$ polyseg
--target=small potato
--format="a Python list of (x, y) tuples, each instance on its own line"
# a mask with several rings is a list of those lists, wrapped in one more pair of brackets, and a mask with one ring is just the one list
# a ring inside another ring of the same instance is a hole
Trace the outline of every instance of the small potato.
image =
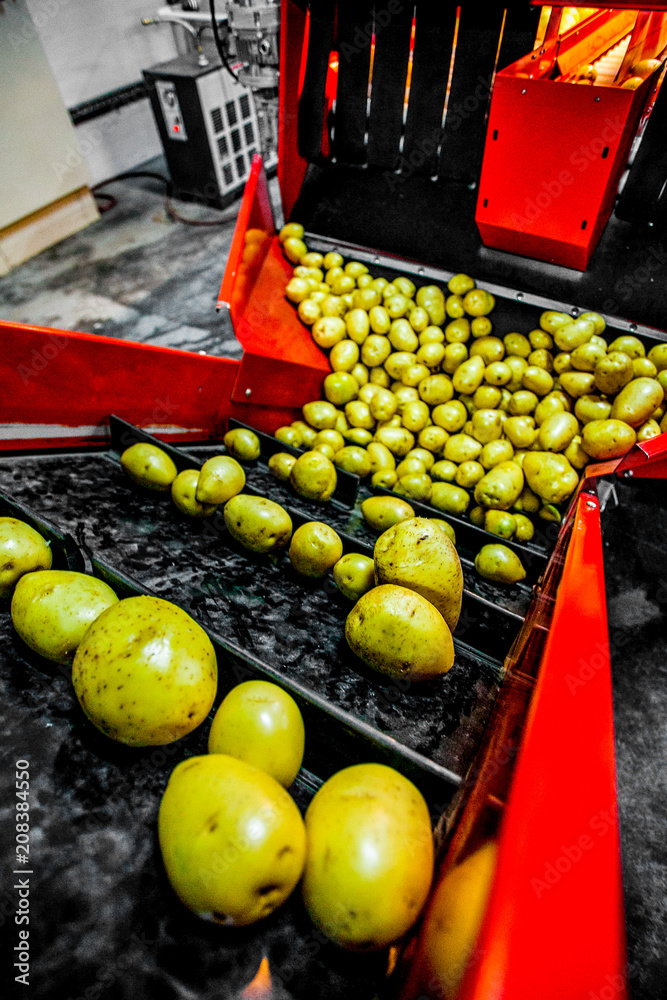
[(455, 477), (455, 481), (457, 485), (466, 489), (471, 489), (485, 476), (485, 468), (480, 462), (474, 461), (467, 461), (459, 464)]
[(622, 352), (615, 351), (608, 354), (597, 362), (594, 373), (595, 386), (599, 391), (608, 395), (618, 393), (633, 377), (632, 359)]
[(483, 445), (470, 435), (463, 433), (451, 435), (445, 445), (444, 454), (445, 459), (459, 464), (465, 461), (472, 460), (477, 460), (482, 450)]
[(547, 504), (557, 504), (567, 499), (574, 491), (580, 478), (564, 454), (534, 451), (527, 454), (524, 459), (522, 468), (528, 487)]
[(543, 368), (533, 365), (529, 365), (524, 372), (522, 382), (524, 389), (534, 393), (538, 396), (543, 396), (550, 392), (554, 386), (554, 381), (552, 376)]
[(427, 450), (436, 456), (441, 453), (449, 436), (447, 430), (434, 424), (426, 427), (420, 431), (417, 439), (419, 447)]
[(485, 366), (484, 360), (481, 356), (477, 355), (468, 359), (458, 366), (453, 375), (452, 382), (454, 390), (459, 393), (468, 395), (472, 395), (482, 382), (484, 376)]
[(624, 353), (632, 359), (644, 357), (646, 353), (644, 346), (638, 338), (630, 335), (621, 335), (613, 340), (608, 347), (609, 353), (619, 351)]
[[(359, 386), (352, 374), (346, 371), (334, 371), (325, 377), (323, 387), (326, 400), (335, 406), (343, 406), (355, 400), (359, 392)], [(345, 341), (344, 344), (351, 344), (351, 341)]]
[(392, 489), (398, 480), (394, 470), (386, 469), (382, 469), (372, 474), (371, 481), (371, 485), (375, 488)]
[(15, 586), (24, 574), (40, 570), (50, 570), (52, 565), (52, 554), (49, 544), (38, 532), (25, 522), (12, 517), (0, 517), (0, 598), (6, 598), (11, 596)]
[(538, 403), (538, 396), (532, 391), (525, 389), (521, 389), (511, 394), (511, 398), (509, 402), (508, 411), (512, 416), (519, 416), (530, 415), (535, 410)]
[(301, 447), (303, 443), (302, 437), (298, 429), (290, 425), (286, 425), (277, 428), (273, 436), (279, 441), (284, 444), (297, 448)]
[(423, 470), (420, 472), (413, 472), (399, 478), (393, 489), (395, 493), (408, 499), (425, 503), (429, 501), (431, 493), (432, 481), (430, 477)]
[(532, 350), (532, 346), (528, 338), (518, 333), (509, 333), (503, 339), (503, 341), (507, 355), (519, 357), (524, 359), (528, 357)]
[(367, 446), (366, 450), (370, 461), (371, 473), (374, 473), (384, 469), (392, 471), (396, 469), (396, 463), (394, 455), (390, 452), (388, 448), (379, 442), (371, 441)]
[(329, 459), (315, 451), (308, 451), (299, 457), (293, 467), (290, 476), (290, 482), (295, 491), (306, 498), (319, 501), (328, 501), (334, 492), (337, 484), (337, 476), (335, 467)]
[(492, 336), (484, 336), (476, 339), (470, 350), (470, 357), (479, 355), (483, 359), (486, 366), (502, 361), (505, 354), (505, 347), (503, 341), (496, 337)]
[(330, 353), (329, 359), (333, 372), (343, 372), (350, 373), (359, 360), (360, 354), (359, 346), (352, 340), (347, 339), (335, 344)]
[(515, 516), (506, 511), (496, 510), (489, 510), (485, 512), (484, 526), (485, 530), (502, 538), (509, 539), (513, 537), (517, 528), (517, 524)]
[(521, 581), (525, 578), (526, 572), (519, 558), (512, 550), (501, 544), (490, 544), (484, 546), (477, 555), (475, 561), (475, 568), (479, 575), (486, 579), (496, 582), (511, 585)]
[(403, 409), (402, 416), (402, 422), (404, 427), (415, 434), (425, 428), (429, 419), (429, 406), (424, 402), (420, 401), (408, 402)]
[(338, 316), (328, 316), (324, 315), (315, 321), (311, 329), (311, 334), (313, 339), (318, 346), (326, 349), (330, 348), (347, 337), (347, 331), (345, 322)]
[(552, 333), (557, 347), (560, 351), (570, 353), (583, 344), (590, 340), (592, 336), (597, 332), (593, 321), (580, 318), (562, 325)]
[(396, 497), (378, 496), (365, 499), (361, 505), (361, 511), (365, 521), (374, 530), (381, 533), (401, 521), (410, 519), (415, 517), (415, 511), (409, 503)]
[(559, 376), (562, 387), (570, 397), (577, 400), (580, 396), (593, 394), (596, 386), (594, 373), (580, 372), (572, 370), (564, 372)]
[(436, 406), (431, 415), (434, 424), (441, 427), (450, 434), (454, 434), (462, 429), (467, 419), (467, 412), (465, 406), (458, 400), (450, 400), (452, 401)]
[(479, 442), (483, 444), (499, 439), (503, 431), (503, 422), (499, 411), (494, 409), (482, 409), (474, 412), (472, 416), (472, 436)]
[[(172, 483), (171, 492), (172, 501), (181, 512), (191, 517), (202, 518), (210, 516), (217, 510), (217, 503), (202, 503), (197, 500), (196, 493), (200, 477), (200, 470), (188, 469), (180, 472)], [(244, 475), (238, 490), (240, 492), (245, 482)], [(225, 499), (230, 499), (229, 495), (225, 495)]]
[(434, 464), (430, 471), (431, 478), (441, 481), (451, 483), (455, 481), (456, 474), (458, 467), (456, 463), (448, 460), (442, 460)]
[(149, 443), (139, 442), (126, 449), (122, 454), (120, 460), (122, 468), (132, 481), (138, 485), (147, 489), (158, 492), (170, 492), (172, 483), (177, 474), (177, 468), (170, 456), (160, 448)]
[(413, 434), (404, 428), (400, 427), (382, 427), (375, 430), (375, 440), (385, 445), (392, 454), (398, 457), (404, 457), (415, 445), (415, 439)]
[(536, 439), (538, 433), (535, 425), (535, 421), (533, 417), (528, 415), (522, 416), (513, 416), (508, 418), (503, 426), (504, 433), (515, 448), (529, 448)]
[(318, 400), (303, 405), (302, 412), (306, 423), (317, 430), (330, 429), (334, 427), (336, 421), (337, 413), (335, 406), (330, 402), (323, 400)]
[(509, 440), (503, 439), (489, 442), (483, 448), (479, 458), (479, 462), (484, 470), (488, 471), (502, 462), (511, 461), (514, 457), (514, 448)]
[(375, 586), (374, 573), (374, 563), (371, 557), (357, 553), (348, 553), (340, 558), (333, 567), (333, 577), (337, 587), (346, 598), (355, 602)]
[(418, 389), (419, 395), (422, 400), (430, 406), (436, 406), (444, 404), (450, 401), (454, 395), (454, 391), (451, 379), (445, 374), (441, 373), (439, 374), (429, 375), (419, 382)]
[(317, 430), (302, 420), (292, 421), (291, 426), (298, 431), (302, 441), (302, 445), (307, 448), (312, 446), (317, 434)]
[(541, 424), (539, 432), (539, 443), (542, 450), (550, 452), (562, 452), (568, 447), (575, 435), (579, 433), (579, 424), (577, 419), (573, 414), (565, 412), (557, 412), (550, 416)]
[(371, 468), (371, 462), (366, 450), (362, 447), (354, 445), (347, 445), (335, 453), (333, 461), (338, 468), (357, 476), (363, 478), (370, 474)]
[[(225, 504), (224, 513), (225, 523), (231, 536), (246, 548), (257, 553), (268, 553), (276, 551), (288, 544), (292, 533), (292, 521), (286, 511), (279, 505), (265, 498), (243, 494), (238, 494)], [(323, 456), (317, 456), (325, 461)]]
[(285, 482), (289, 481), (292, 468), (296, 461), (296, 457), (288, 453), (282, 452), (277, 452), (270, 457), (268, 461), (268, 467), (271, 474), (280, 481)]
[(500, 463), (489, 470), (475, 488), (475, 499), (478, 504), (487, 508), (506, 510), (512, 506), (519, 496), (524, 487), (524, 474), (521, 467), (513, 461)]
[(345, 405), (345, 415), (351, 427), (359, 427), (368, 430), (374, 429), (375, 421), (367, 404), (359, 400), (355, 400)]
[(289, 550), (290, 561), (297, 572), (311, 578), (320, 578), (339, 561), (343, 553), (343, 546), (340, 538), (333, 528), (323, 522), (311, 521), (304, 524), (297, 528), (292, 537)]
[(430, 501), (431, 505), (444, 512), (454, 515), (462, 515), (467, 509), (470, 502), (470, 497), (467, 491), (458, 486), (446, 481), (434, 482), (432, 487)]

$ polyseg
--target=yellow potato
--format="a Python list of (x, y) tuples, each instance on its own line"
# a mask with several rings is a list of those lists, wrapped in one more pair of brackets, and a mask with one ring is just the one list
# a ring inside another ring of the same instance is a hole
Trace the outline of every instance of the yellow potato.
[(511, 585), (524, 579), (526, 575), (525, 570), (518, 556), (506, 546), (498, 543), (493, 543), (484, 546), (477, 555), (475, 559), (475, 568), (479, 575), (492, 581)]
[(656, 408), (663, 402), (664, 396), (663, 388), (656, 379), (645, 377), (639, 377), (628, 382), (615, 398), (612, 406), (610, 415), (612, 419), (622, 420), (632, 427), (637, 427), (649, 419)]
[(539, 432), (539, 443), (542, 450), (553, 452), (561, 452), (565, 450), (579, 431), (579, 424), (577, 418), (572, 414), (564, 411), (552, 414), (541, 424)]
[(587, 423), (583, 429), (582, 438), (582, 446), (585, 452), (592, 458), (599, 461), (622, 456), (636, 443), (636, 431), (623, 421), (614, 419), (605, 420), (594, 420)]
[(579, 478), (577, 474), (566, 457), (562, 453), (540, 452), (535, 451), (527, 454), (523, 462), (523, 470), (528, 487), (546, 503), (557, 504), (567, 499), (573, 492), (578, 484)]
[(327, 457), (315, 451), (304, 452), (298, 459), (291, 470), (290, 481), (292, 486), (300, 495), (312, 500), (325, 501), (329, 500), (335, 491), (337, 483), (337, 476), (335, 466)]
[(271, 456), (268, 461), (268, 467), (270, 472), (279, 480), (285, 482), (289, 481), (292, 468), (296, 461), (296, 457), (288, 453), (282, 452), (278, 452)]
[(342, 556), (343, 550), (341, 539), (335, 530), (323, 522), (311, 521), (298, 527), (292, 536), (289, 551), (290, 562), (296, 571), (305, 576), (312, 578), (322, 578)]
[(178, 764), (171, 775), (160, 805), (158, 820), (159, 843), (167, 876), (178, 897), (191, 910), (218, 923), (234, 926), (244, 926), (268, 916), (289, 896), (301, 877), (306, 854), (306, 834), (299, 810), (287, 791), (270, 775), (246, 762), (224, 754), (215, 753), (204, 756), (190, 757)]
[(371, 557), (357, 553), (348, 553), (340, 558), (333, 567), (333, 577), (337, 587), (345, 597), (355, 602), (375, 586), (374, 573), (374, 563)]
[(339, 771), (317, 793), (305, 813), (308, 847), (302, 889), (306, 909), (316, 926), (344, 949), (371, 951), (385, 947), (404, 935), (417, 918), (427, 898), (433, 871), (433, 848), (429, 810), (419, 791), (399, 773), (383, 765), (361, 764)]
[(137, 596), (113, 603), (90, 624), (79, 644), (74, 658), (72, 678), (77, 697), (85, 713), (94, 725), (109, 737), (131, 746), (164, 745), (182, 737), (196, 728), (207, 716), (212, 706), (217, 687), (217, 670), (215, 650), (204, 630), (184, 611), (171, 603), (155, 597)]
[[(382, 534), (376, 541), (374, 555), (377, 582), (397, 585), (414, 590), (437, 608), (451, 630), (455, 628), (460, 614), (463, 584), (463, 577), (460, 562), (454, 546), (445, 534), (425, 518), (418, 517), (397, 523)], [(449, 487), (449, 484), (440, 483), (433, 488)]]
[(265, 498), (240, 493), (225, 504), (224, 513), (225, 524), (231, 536), (246, 548), (257, 553), (268, 553), (278, 550), (288, 544), (292, 533), (292, 520), (281, 506)]
[[(345, 631), (346, 639), (353, 653), (371, 668), (385, 675), (417, 681), (428, 680), (448, 672), (454, 662), (454, 651), (450, 630), (442, 615), (428, 600), (410, 588), (392, 584), (381, 584), (363, 595), (348, 615)], [(442, 540), (451, 544), (445, 533), (433, 525), (428, 525)]]
[(521, 467), (514, 460), (500, 463), (489, 470), (475, 488), (475, 499), (478, 504), (487, 508), (506, 510), (514, 504), (524, 488), (524, 475)]
[(50, 570), (52, 563), (52, 553), (49, 545), (37, 531), (24, 522), (12, 517), (0, 517), (0, 598), (10, 597), (16, 584), (24, 574), (40, 570)]
[[(195, 489), (195, 499), (199, 504), (214, 505), (225, 503), (243, 490), (246, 482), (245, 472), (239, 463), (235, 459), (228, 456), (215, 456), (205, 462), (197, 478)], [(174, 487), (180, 476), (172, 483), (172, 498)]]
[(177, 474), (177, 468), (170, 456), (160, 448), (149, 443), (140, 442), (129, 447), (122, 454), (120, 460), (122, 468), (132, 481), (144, 488), (158, 492), (170, 492), (172, 483)]

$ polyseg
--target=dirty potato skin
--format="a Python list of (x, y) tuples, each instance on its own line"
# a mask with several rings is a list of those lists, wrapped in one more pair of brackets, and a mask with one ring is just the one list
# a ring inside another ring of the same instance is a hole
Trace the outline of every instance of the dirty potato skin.
[(160, 806), (158, 821), (159, 842), (166, 871), (174, 890), (186, 906), (203, 917), (227, 925), (244, 926), (266, 917), (285, 901), (296, 885), (302, 873), (306, 848), (305, 827), (297, 806), (282, 786), (270, 775), (248, 763), (223, 754), (215, 754), (184, 759), (172, 772)]
[(447, 672), (454, 662), (454, 649), (450, 630), (441, 613), (420, 594), (401, 586), (389, 584), (373, 588), (361, 597), (348, 616), (345, 631), (346, 639), (353, 653), (373, 669), (388, 676), (405, 678), (416, 681), (431, 679)]
[(395, 584), (415, 591), (436, 607), (445, 620), (451, 631), (455, 629), (460, 614), (463, 588), (463, 576), (460, 561), (455, 547), (447, 535), (427, 518), (413, 518), (399, 523), (386, 530), (376, 541), (374, 553), (376, 580), (380, 584)]
[(111, 738), (131, 746), (163, 745), (174, 741), (195, 729), (207, 716), (212, 706), (217, 688), (217, 668), (215, 650), (203, 629), (180, 608), (162, 599), (146, 596), (139, 596), (122, 600), (101, 614), (87, 631), (75, 655), (72, 674), (75, 691), (85, 714), (100, 731)]
[(354, 951), (373, 951), (384, 947), (402, 936), (417, 919), (427, 897), (433, 875), (433, 845), (429, 813), (425, 801), (414, 785), (393, 769), (379, 764), (360, 764), (339, 771), (317, 792), (306, 812), (307, 851), (302, 888), (306, 909), (317, 927), (340, 946)]
[(77, 648), (89, 626), (108, 608), (118, 602), (115, 591), (100, 579), (72, 571), (46, 570), (27, 574), (19, 580), (12, 599), (11, 614), (13, 625), (21, 639), (33, 650), (47, 659), (63, 665), (71, 664)]
[(13, 517), (0, 517), (0, 598), (10, 597), (17, 582), (24, 574), (39, 570), (50, 570), (52, 563), (52, 555), (50, 547), (42, 536), (29, 525)]

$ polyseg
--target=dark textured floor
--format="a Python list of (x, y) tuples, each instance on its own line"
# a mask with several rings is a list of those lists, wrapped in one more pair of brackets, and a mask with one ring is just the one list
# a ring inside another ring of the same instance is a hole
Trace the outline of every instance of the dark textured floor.
[[(37, 816), (47, 817), (54, 798), (71, 800), (79, 848), (80, 878), (96, 885), (95, 893), (64, 893), (68, 864), (55, 864), (48, 898), (57, 898), (61, 886), (64, 909), (50, 915), (46, 932), (35, 931), (34, 946), (54, 973), (64, 952), (78, 960), (90, 950), (104, 959), (83, 982), (80, 976), (43, 982), (30, 992), (36, 997), (91, 998), (139, 997), (132, 965), (145, 967), (142, 997), (227, 997), (224, 981), (236, 988), (249, 979), (261, 955), (251, 934), (243, 942), (240, 961), (220, 949), (211, 967), (203, 963), (210, 939), (176, 906), (158, 915), (163, 894), (154, 888), (165, 876), (156, 870), (154, 845), (144, 846), (151, 858), (140, 856), (130, 834), (112, 837), (105, 831), (112, 813), (116, 829), (152, 806), (172, 763), (147, 758), (124, 764), (128, 787), (133, 789), (130, 806), (114, 789), (87, 788), (84, 776), (86, 761), (72, 752), (78, 737), (69, 720), (71, 698), (64, 678), (39, 676), (25, 696), (29, 717), (21, 731), (22, 744), (34, 746)], [(666, 846), (667, 690), (666, 604), (667, 600), (667, 490), (634, 483), (618, 486), (619, 506), (608, 503), (603, 519), (613, 673), (620, 814), (632, 1000), (656, 1000), (667, 995), (667, 850)], [(229, 221), (213, 229), (190, 228), (167, 220), (160, 184), (146, 181), (114, 184), (118, 205), (98, 222), (0, 279), (0, 318), (85, 331), (226, 356), (240, 356), (241, 350), (224, 314), (216, 315), (214, 306), (233, 232), (234, 206), (221, 216)], [(310, 940), (303, 957), (290, 952), (303, 917), (290, 908), (270, 959), (293, 996), (315, 996), (302, 974), (313, 963), (347, 995), (367, 995), (377, 970), (362, 962), (357, 967), (359, 993), (349, 991), (350, 980), (328, 948)], [(127, 905), (127, 941), (106, 939), (118, 919), (108, 911), (108, 889), (113, 886)], [(70, 838), (70, 830), (55, 827), (37, 848), (50, 863)], [(58, 772), (71, 780), (65, 783), (45, 767), (54, 748), (63, 745), (66, 756), (58, 755)], [(213, 218), (216, 214), (193, 205), (178, 205), (184, 215)], [(11, 916), (7, 892), (0, 899), (0, 929)], [(67, 937), (79, 916), (90, 937)], [(12, 689), (25, 686), (19, 675), (4, 679)], [(158, 953), (160, 972), (142, 957)], [(18, 750), (5, 731), (5, 746)], [(50, 706), (45, 719), (43, 698)]]

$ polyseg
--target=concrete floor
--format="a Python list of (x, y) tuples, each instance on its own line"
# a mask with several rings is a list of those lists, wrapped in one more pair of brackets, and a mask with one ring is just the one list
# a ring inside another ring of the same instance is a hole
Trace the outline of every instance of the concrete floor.
[[(0, 316), (6, 320), (98, 334), (228, 357), (241, 357), (242, 350), (233, 333), (227, 314), (214, 309), (231, 243), (239, 202), (220, 213), (199, 205), (174, 202), (179, 212), (187, 218), (224, 220), (221, 225), (209, 228), (188, 226), (171, 220), (165, 213), (164, 188), (159, 182), (148, 179), (131, 179), (104, 187), (117, 198), (117, 205), (103, 215), (99, 221), (30, 260), (0, 279)], [(146, 164), (144, 168), (166, 174), (164, 161), (158, 160)]]

